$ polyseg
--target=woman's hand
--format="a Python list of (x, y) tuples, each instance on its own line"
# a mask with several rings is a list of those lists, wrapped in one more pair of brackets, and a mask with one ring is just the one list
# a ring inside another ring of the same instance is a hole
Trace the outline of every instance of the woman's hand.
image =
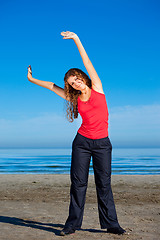
[(76, 40), (74, 39), (78, 38), (77, 34), (74, 33), (69, 31), (65, 31), (67, 32), (61, 32), (61, 34), (63, 37), (63, 39), (71, 39)]
[(28, 80), (31, 80), (32, 78), (32, 72), (31, 65), (30, 64), (28, 68), (28, 72), (27, 76)]

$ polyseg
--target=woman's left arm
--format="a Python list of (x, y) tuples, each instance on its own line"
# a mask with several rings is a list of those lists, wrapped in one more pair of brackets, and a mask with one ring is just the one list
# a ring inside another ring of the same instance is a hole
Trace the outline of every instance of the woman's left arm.
[(67, 31), (68, 32), (61, 32), (61, 34), (63, 37), (63, 39), (73, 39), (75, 43), (76, 44), (81, 56), (85, 67), (91, 79), (92, 83), (92, 85), (94, 85), (97, 89), (101, 90), (102, 88), (102, 83), (100, 79), (89, 58), (79, 38), (75, 33)]

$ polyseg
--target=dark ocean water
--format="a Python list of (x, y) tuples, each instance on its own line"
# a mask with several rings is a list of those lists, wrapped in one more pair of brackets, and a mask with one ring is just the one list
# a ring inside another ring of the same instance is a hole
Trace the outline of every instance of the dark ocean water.
[[(70, 174), (71, 158), (71, 149), (0, 149), (0, 174)], [(160, 174), (160, 148), (114, 148), (112, 152), (112, 174), (136, 174), (145, 175), (152, 174), (150, 175)], [(93, 174), (92, 160), (91, 158), (90, 169), (90, 174)]]

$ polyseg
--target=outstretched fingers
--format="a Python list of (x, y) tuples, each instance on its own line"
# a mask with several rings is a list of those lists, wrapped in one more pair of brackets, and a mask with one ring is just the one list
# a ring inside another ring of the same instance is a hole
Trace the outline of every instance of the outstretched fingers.
[(30, 66), (26, 68), (28, 68), (28, 71), (31, 75), (32, 73), (31, 65), (28, 65)]
[(74, 39), (77, 35), (73, 32), (67, 31), (65, 32), (61, 32), (61, 34), (63, 37), (63, 39)]

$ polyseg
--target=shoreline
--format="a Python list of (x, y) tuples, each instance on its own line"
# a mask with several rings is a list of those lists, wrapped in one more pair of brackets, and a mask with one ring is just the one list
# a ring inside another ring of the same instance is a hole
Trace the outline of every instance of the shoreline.
[[(1, 235), (0, 239), (11, 239), (15, 240), (24, 238), (22, 240), (35, 239), (62, 239), (59, 235), (60, 230), (63, 228), (65, 221), (68, 216), (68, 212), (70, 196), (70, 174), (0, 174), (0, 199), (1, 203), (0, 207), (1, 213), (0, 219), (1, 231)], [(160, 175), (111, 175), (111, 182), (118, 219), (120, 224), (128, 232), (123, 236), (117, 236), (113, 234), (109, 234), (104, 230), (100, 229), (97, 204), (96, 190), (94, 180), (94, 175), (89, 175), (89, 179), (88, 184), (82, 229), (78, 231), (75, 234), (64, 237), (68, 239), (82, 239), (86, 240), (91, 239), (120, 239), (120, 238), (133, 240), (142, 239), (154, 240), (159, 238), (160, 232), (158, 223), (160, 215), (160, 209), (159, 205), (160, 199), (159, 191), (160, 187)]]

